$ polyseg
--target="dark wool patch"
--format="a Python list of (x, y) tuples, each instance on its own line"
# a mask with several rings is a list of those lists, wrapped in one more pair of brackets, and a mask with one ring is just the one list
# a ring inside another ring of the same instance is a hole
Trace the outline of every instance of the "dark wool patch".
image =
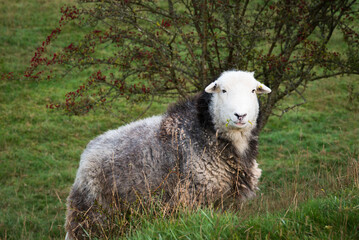
[(198, 113), (198, 119), (200, 124), (203, 128), (207, 128), (209, 130), (213, 132), (215, 132), (213, 121), (212, 117), (209, 110), (209, 105), (211, 101), (212, 96), (213, 95), (205, 92), (202, 92), (202, 93), (198, 95), (196, 100), (197, 102), (196, 106)]

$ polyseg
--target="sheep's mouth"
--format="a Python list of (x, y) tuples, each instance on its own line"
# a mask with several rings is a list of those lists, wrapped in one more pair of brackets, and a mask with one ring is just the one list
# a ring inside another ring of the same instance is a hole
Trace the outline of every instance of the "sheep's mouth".
[(237, 126), (243, 126), (247, 124), (244, 122), (235, 122), (234, 124)]
[(247, 122), (239, 121), (233, 121), (232, 124), (234, 127), (239, 128), (243, 128), (247, 126)]
[(245, 128), (248, 124), (248, 122), (244, 121), (235, 121), (228, 119), (226, 125), (226, 127), (230, 127), (229, 126), (232, 128)]

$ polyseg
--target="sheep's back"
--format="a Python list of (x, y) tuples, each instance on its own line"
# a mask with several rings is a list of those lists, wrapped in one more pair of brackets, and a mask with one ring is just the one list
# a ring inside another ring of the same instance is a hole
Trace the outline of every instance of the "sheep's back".
[(80, 166), (78, 170), (74, 186), (73, 188), (81, 188), (88, 191), (88, 198), (99, 201), (104, 203), (114, 196), (130, 202), (135, 200), (137, 194), (143, 195), (156, 189), (162, 182), (172, 167), (172, 162), (163, 162), (167, 153), (163, 148), (158, 139), (157, 134), (162, 120), (162, 116), (155, 116), (123, 126), (115, 130), (111, 130), (99, 136), (90, 142), (81, 156)]

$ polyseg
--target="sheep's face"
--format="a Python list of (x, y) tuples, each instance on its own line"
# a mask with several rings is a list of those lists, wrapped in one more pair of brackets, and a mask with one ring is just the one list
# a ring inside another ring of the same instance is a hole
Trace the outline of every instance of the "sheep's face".
[(213, 94), (210, 109), (215, 125), (217, 129), (223, 129), (227, 128), (232, 129), (242, 129), (254, 127), (258, 116), (259, 108), (257, 94), (270, 93), (271, 91), (268, 87), (254, 79), (254, 73), (239, 71), (226, 71), (217, 80), (206, 87), (205, 92)]

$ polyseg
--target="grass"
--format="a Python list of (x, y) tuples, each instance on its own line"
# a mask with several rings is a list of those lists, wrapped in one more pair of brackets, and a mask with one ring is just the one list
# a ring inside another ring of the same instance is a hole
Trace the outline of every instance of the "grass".
[(243, 220), (240, 215), (232, 212), (219, 213), (211, 209), (199, 210), (195, 212), (182, 213), (178, 219), (167, 221), (160, 220), (152, 221), (144, 221), (142, 231), (134, 232), (128, 239), (138, 240), (143, 239), (263, 239), (339, 239), (344, 236), (347, 239), (354, 239), (358, 237), (357, 218), (359, 202), (358, 193), (357, 189), (349, 193), (341, 193), (337, 196), (329, 196), (322, 198), (312, 199), (305, 203), (301, 204), (297, 210), (279, 211), (275, 213), (271, 213)]
[[(359, 84), (355, 76), (343, 76), (311, 84), (306, 94), (307, 104), (284, 115), (281, 119), (272, 117), (260, 137), (260, 155), (258, 160), (263, 171), (260, 185), (261, 191), (256, 198), (239, 206), (237, 210), (223, 212), (210, 208), (204, 208), (193, 211), (183, 211), (173, 216), (164, 219), (150, 214), (136, 221), (124, 238), (133, 239), (357, 239), (359, 230), (359, 185), (358, 178), (359, 144), (359, 111), (357, 99)], [(27, 82), (16, 78), (9, 81), (3, 79), (0, 83), (0, 239), (64, 239), (65, 233), (63, 228), (66, 198), (73, 183), (81, 152), (89, 141), (97, 135), (109, 129), (117, 128), (121, 123), (117, 116), (105, 110), (100, 110), (81, 117), (67, 117), (58, 112), (50, 112), (45, 107), (47, 100), (62, 99), (71, 86), (77, 86), (77, 78), (65, 83), (60, 80), (37, 82)], [(34, 50), (38, 46), (57, 24), (60, 5), (74, 1), (12, 1), (6, 0), (0, 3), (0, 74), (11, 72), (19, 74), (25, 70)], [(165, 111), (166, 104), (152, 106), (147, 116)], [(63, 35), (64, 39), (71, 38), (71, 30)], [(128, 112), (123, 112), (128, 116), (127, 121), (134, 119)], [(135, 112), (141, 110), (141, 106), (135, 106)]]

